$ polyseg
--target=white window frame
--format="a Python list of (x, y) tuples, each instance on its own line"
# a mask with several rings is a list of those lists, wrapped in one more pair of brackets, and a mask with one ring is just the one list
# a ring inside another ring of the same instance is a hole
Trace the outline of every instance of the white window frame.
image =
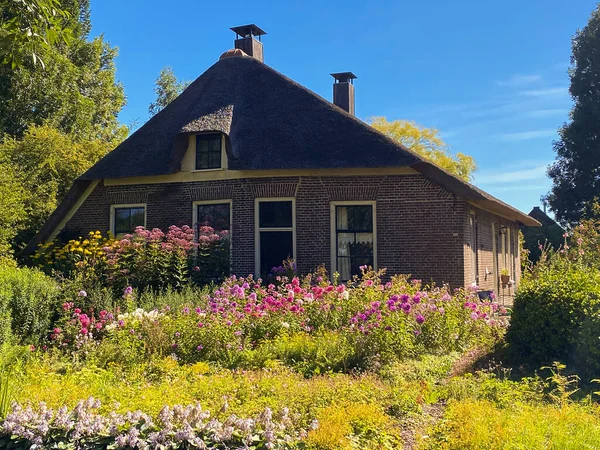
[(127, 208), (137, 208), (144, 207), (144, 227), (148, 226), (147, 225), (147, 203), (134, 203), (132, 204), (114, 204), (110, 205), (110, 218), (109, 229), (112, 235), (116, 237), (115, 228), (115, 221), (116, 209)]
[[(264, 231), (292, 231), (293, 254), (292, 257), (295, 263), (296, 261), (296, 201), (295, 197), (263, 197), (259, 198), (255, 198), (254, 210), (255, 238), (255, 276), (260, 278), (260, 261), (261, 257), (260, 250), (260, 233)], [(259, 206), (261, 202), (284, 202), (287, 201), (292, 201), (292, 227), (278, 228), (267, 227), (261, 228), (260, 226), (260, 215)]]
[(337, 271), (337, 241), (336, 218), (336, 206), (359, 206), (370, 205), (372, 206), (373, 228), (373, 269), (378, 271), (377, 254), (377, 222), (376, 201), (334, 201), (330, 203), (330, 243), (331, 275)]
[[(211, 131), (213, 132), (197, 133), (193, 136), (193, 165), (192, 172), (200, 172), (221, 171), (227, 169), (228, 164), (228, 160), (226, 152), (225, 134), (221, 132), (215, 131)], [(221, 167), (217, 168), (198, 169), (196, 168), (197, 164), (197, 140), (198, 136), (207, 135), (214, 135), (218, 133), (221, 137)]]

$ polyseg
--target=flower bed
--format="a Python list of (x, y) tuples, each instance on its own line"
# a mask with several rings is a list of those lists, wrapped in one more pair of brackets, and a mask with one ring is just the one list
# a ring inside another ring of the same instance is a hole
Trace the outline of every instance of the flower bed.
[[(232, 415), (223, 421), (217, 420), (199, 404), (186, 406), (176, 405), (172, 407), (165, 406), (155, 419), (139, 410), (121, 414), (113, 412), (103, 416), (97, 412), (101, 405), (99, 400), (91, 398), (80, 402), (71, 410), (64, 406), (57, 410), (46, 407), (43, 403), (37, 408), (25, 407), (15, 404), (0, 426), (0, 444), (3, 448), (26, 449), (40, 447), (45, 448), (131, 448), (146, 449), (185, 448), (216, 449), (242, 448), (267, 449), (280, 449), (297, 448), (296, 444), (308, 434), (306, 430), (294, 431), (288, 410), (284, 409), (279, 418), (274, 420), (272, 411), (267, 407), (257, 418), (245, 419)], [(315, 420), (309, 429), (315, 429), (318, 425)]]
[[(306, 361), (312, 358), (332, 358), (329, 370), (342, 371), (358, 368), (365, 369), (375, 363), (379, 364), (427, 353), (445, 353), (492, 341), (502, 334), (505, 323), (497, 304), (491, 301), (480, 301), (475, 290), (456, 290), (452, 295), (446, 287), (424, 289), (419, 281), (408, 282), (405, 277), (396, 277), (388, 282), (382, 282), (380, 273), (365, 270), (362, 278), (348, 285), (333, 283), (325, 278), (316, 276), (297, 278), (276, 277), (275, 284), (265, 285), (251, 277), (244, 278), (230, 277), (210, 294), (194, 299), (188, 304), (176, 309), (168, 306), (150, 311), (138, 309), (128, 313), (90, 310), (83, 311), (71, 302), (64, 303), (64, 317), (51, 336), (53, 346), (81, 355), (93, 354), (108, 362), (135, 362), (149, 355), (175, 355), (181, 362), (213, 361), (229, 367), (245, 366), (262, 367), (268, 359), (309, 363), (303, 370), (328, 370), (328, 365), (320, 366), (318, 361)], [(135, 304), (134, 291), (128, 286), (123, 295), (130, 304)], [(311, 354), (310, 347), (315, 347), (316, 354)]]

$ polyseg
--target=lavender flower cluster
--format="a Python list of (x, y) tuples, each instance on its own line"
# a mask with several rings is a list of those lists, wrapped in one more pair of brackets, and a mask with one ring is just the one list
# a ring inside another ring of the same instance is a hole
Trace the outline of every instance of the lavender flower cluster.
[[(54, 410), (41, 403), (38, 408), (24, 407), (15, 403), (0, 426), (0, 448), (37, 449), (61, 448), (77, 450), (90, 449), (178, 449), (183, 448), (216, 449), (293, 449), (307, 434), (306, 430), (295, 431), (287, 407), (283, 410), (278, 420), (274, 420), (272, 411), (267, 407), (257, 418), (246, 419), (231, 415), (223, 421), (217, 420), (199, 404), (186, 406), (177, 405), (163, 407), (156, 420), (140, 411), (128, 412), (121, 414), (113, 411), (106, 415), (99, 414), (100, 401), (92, 398), (80, 402), (71, 410), (66, 407)], [(314, 420), (310, 428), (314, 429), (319, 425)]]

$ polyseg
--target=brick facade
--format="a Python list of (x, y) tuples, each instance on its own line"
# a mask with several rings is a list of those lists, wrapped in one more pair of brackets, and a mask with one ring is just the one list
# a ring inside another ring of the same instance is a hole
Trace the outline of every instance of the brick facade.
[[(157, 227), (164, 229), (171, 225), (192, 225), (192, 202), (206, 200), (232, 200), (232, 249), (233, 271), (241, 276), (255, 271), (254, 217), (255, 198), (271, 197), (294, 197), (296, 201), (296, 261), (300, 272), (305, 273), (322, 264), (331, 269), (331, 228), (330, 205), (332, 201), (376, 201), (377, 262), (379, 268), (387, 268), (389, 274), (409, 274), (426, 282), (449, 283), (453, 288), (470, 284), (472, 269), (469, 243), (470, 239), (469, 214), (473, 208), (460, 198), (420, 175), (343, 176), (251, 178), (213, 181), (134, 185), (105, 186), (101, 181), (64, 228), (63, 236), (79, 235), (92, 230), (108, 231), (111, 205), (122, 204), (146, 203), (147, 228)], [(492, 270), (491, 222), (517, 229), (517, 224), (480, 210), (476, 210), (478, 225), (479, 284), (486, 289), (493, 289), (493, 274), (485, 275), (485, 268)]]

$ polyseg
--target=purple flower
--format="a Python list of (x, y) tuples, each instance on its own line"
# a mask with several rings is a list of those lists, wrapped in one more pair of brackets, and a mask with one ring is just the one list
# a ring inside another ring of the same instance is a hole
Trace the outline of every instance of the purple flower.
[(417, 314), (415, 319), (418, 324), (423, 324), (425, 322), (425, 318), (420, 314)]
[(81, 290), (80, 292), (79, 290), (78, 296), (81, 297), (87, 297), (87, 292), (85, 290)]
[(203, 346), (202, 345), (198, 345), (197, 348), (198, 352), (199, 351), (203, 349)]

